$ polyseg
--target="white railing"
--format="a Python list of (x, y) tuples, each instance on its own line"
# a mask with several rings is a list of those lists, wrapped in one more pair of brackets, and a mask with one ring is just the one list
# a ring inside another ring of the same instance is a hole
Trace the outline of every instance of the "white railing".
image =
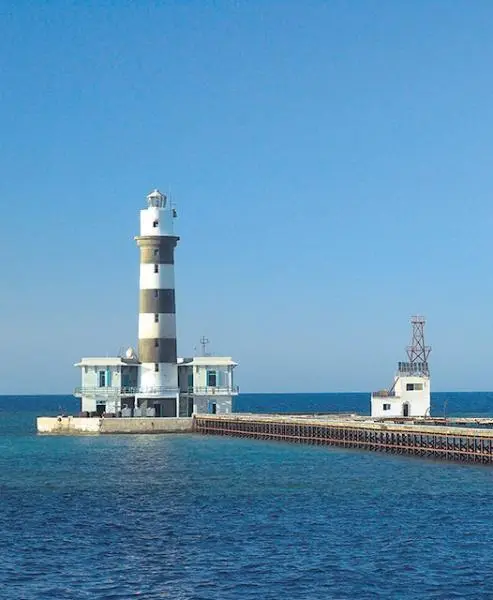
[(201, 395), (237, 395), (239, 392), (239, 386), (219, 386), (221, 387), (213, 386), (207, 386), (203, 387), (195, 386), (188, 387), (188, 392), (191, 396), (192, 394)]
[(171, 395), (175, 396), (179, 392), (178, 388), (158, 387), (87, 387), (83, 386), (75, 388), (74, 395), (77, 396), (132, 396), (138, 394), (146, 394), (156, 396)]
[(107, 397), (111, 396), (116, 397), (141, 395), (162, 396), (174, 396), (179, 393), (194, 395), (237, 395), (239, 392), (239, 386), (204, 386), (206, 387), (195, 386), (188, 387), (184, 391), (177, 388), (161, 387), (147, 387), (143, 386), (137, 387), (99, 387), (81, 386), (75, 388), (74, 395), (79, 397), (83, 396), (90, 397), (98, 396)]

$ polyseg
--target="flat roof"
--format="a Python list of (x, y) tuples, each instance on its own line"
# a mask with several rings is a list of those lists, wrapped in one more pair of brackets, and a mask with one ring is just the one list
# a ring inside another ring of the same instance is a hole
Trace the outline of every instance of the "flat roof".
[(202, 357), (182, 358), (178, 358), (178, 365), (197, 366), (237, 366), (238, 363), (234, 362), (231, 357), (219, 356), (200, 356)]
[(137, 366), (141, 363), (135, 358), (130, 358), (130, 359), (119, 357), (86, 357), (82, 358), (80, 362), (74, 364), (74, 366), (80, 367), (85, 366)]
[[(140, 365), (140, 361), (136, 358), (114, 357), (85, 357), (73, 365), (77, 367), (90, 366), (136, 366)], [(238, 363), (234, 362), (231, 357), (211, 356), (206, 356), (204, 357), (178, 358), (177, 363), (178, 366), (237, 366)]]

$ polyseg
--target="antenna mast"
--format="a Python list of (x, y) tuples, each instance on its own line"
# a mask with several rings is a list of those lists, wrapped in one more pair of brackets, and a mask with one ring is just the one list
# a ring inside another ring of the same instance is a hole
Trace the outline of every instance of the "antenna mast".
[(200, 340), (200, 341), (202, 348), (202, 356), (207, 356), (206, 351), (207, 344), (211, 343), (210, 342), (210, 340), (204, 336), (202, 336)]
[(420, 316), (414, 316), (411, 318), (412, 330), (412, 340), (411, 345), (407, 347), (407, 353), (411, 372), (416, 373), (421, 373), (425, 375), (429, 375), (428, 357), (431, 351), (431, 347), (425, 345), (424, 329), (425, 321), (424, 317)]

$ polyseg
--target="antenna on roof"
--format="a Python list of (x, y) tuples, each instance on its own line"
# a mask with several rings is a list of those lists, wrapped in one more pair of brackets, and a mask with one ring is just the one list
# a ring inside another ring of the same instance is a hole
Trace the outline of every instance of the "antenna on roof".
[(206, 349), (207, 346), (210, 342), (210, 340), (204, 336), (202, 336), (200, 340), (200, 341), (202, 348), (202, 356), (207, 356)]

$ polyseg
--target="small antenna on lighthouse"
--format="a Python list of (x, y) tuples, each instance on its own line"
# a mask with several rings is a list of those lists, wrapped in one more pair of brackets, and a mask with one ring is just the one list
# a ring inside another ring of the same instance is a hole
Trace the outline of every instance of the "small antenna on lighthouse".
[(207, 346), (210, 342), (210, 340), (204, 336), (202, 336), (200, 340), (200, 343), (202, 347), (202, 356), (207, 356), (206, 349)]
[(411, 345), (407, 347), (407, 353), (410, 365), (413, 372), (429, 375), (428, 358), (431, 351), (431, 347), (425, 345), (424, 328), (425, 322), (425, 318), (421, 316), (414, 316), (411, 318), (412, 330), (412, 340)]

